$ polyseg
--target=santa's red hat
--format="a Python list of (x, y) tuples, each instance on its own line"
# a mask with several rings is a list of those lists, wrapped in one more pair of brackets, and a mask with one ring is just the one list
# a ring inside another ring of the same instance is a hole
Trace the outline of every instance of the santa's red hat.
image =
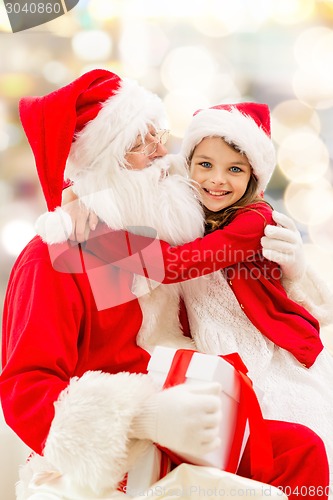
[[(73, 180), (82, 177), (84, 172), (98, 167), (98, 160), (105, 156), (121, 162), (126, 151), (134, 142), (138, 134), (145, 134), (150, 123), (157, 128), (165, 127), (165, 117), (162, 102), (157, 96), (138, 85), (135, 81), (124, 79), (109, 71), (97, 68), (83, 75), (71, 83), (45, 96), (39, 97), (28, 97), (21, 99), (19, 107), (21, 121), (35, 157), (37, 170), (48, 208), (51, 211), (61, 204), (61, 198), (65, 168), (67, 177)], [(68, 158), (74, 150), (75, 161), (66, 167)]]
[(187, 130), (182, 145), (182, 153), (186, 158), (190, 158), (196, 145), (200, 143), (203, 138), (215, 136), (221, 137), (228, 143), (237, 146), (241, 152), (245, 154), (252, 167), (254, 173), (258, 180), (258, 192), (263, 192), (269, 181), (275, 167), (276, 161), (275, 150), (270, 135), (270, 113), (269, 108), (266, 104), (262, 104), (250, 102), (245, 102), (234, 104), (222, 104), (206, 109), (199, 110), (195, 113)]

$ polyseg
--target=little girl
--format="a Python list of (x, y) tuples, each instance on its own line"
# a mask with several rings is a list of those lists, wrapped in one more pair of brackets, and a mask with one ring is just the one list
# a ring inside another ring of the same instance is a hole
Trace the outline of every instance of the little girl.
[[(273, 224), (272, 209), (262, 196), (275, 166), (275, 152), (270, 136), (270, 115), (267, 105), (252, 103), (242, 103), (234, 105), (222, 105), (197, 112), (193, 118), (183, 140), (182, 153), (189, 166), (190, 176), (195, 183), (205, 211), (206, 232), (223, 231), (223, 245), (211, 247), (215, 259), (224, 270), (195, 279), (184, 280), (189, 278), (187, 271), (195, 260), (196, 255), (189, 253), (186, 245), (171, 247), (163, 246), (165, 269), (164, 283), (182, 282), (175, 287), (158, 287), (150, 296), (141, 298), (144, 320), (136, 342), (142, 345), (166, 344), (189, 348), (188, 340), (183, 337), (176, 343), (176, 326), (170, 323), (175, 290), (184, 298), (192, 337), (198, 350), (210, 354), (228, 354), (237, 351), (248, 368), (262, 404), (264, 418), (302, 423), (317, 432), (325, 443), (331, 467), (333, 471), (333, 358), (320, 341), (318, 320), (300, 304), (290, 299), (281, 283), (281, 271), (278, 265), (263, 258), (261, 241), (266, 225)], [(103, 240), (92, 249), (100, 255), (112, 255), (112, 245)], [(322, 312), (312, 303), (311, 312)], [(156, 302), (161, 305), (158, 314)], [(298, 299), (294, 289), (292, 297)]]
[[(262, 409), (265, 418), (296, 422), (304, 424), (316, 431), (325, 442), (331, 468), (333, 468), (333, 358), (326, 349), (321, 349), (316, 335), (319, 331), (318, 323), (306, 310), (288, 298), (281, 284), (278, 267), (264, 259), (255, 242), (259, 241), (266, 225), (271, 223), (272, 208), (260, 197), (273, 170), (274, 162), (271, 152), (269, 109), (264, 105), (244, 103), (232, 106), (223, 105), (199, 112), (194, 116), (185, 136), (182, 149), (189, 163), (190, 175), (197, 184), (205, 210), (207, 233), (219, 229), (226, 230), (226, 244), (221, 251), (221, 259), (235, 262), (223, 270), (202, 278), (182, 283), (181, 287), (189, 318), (191, 334), (199, 351), (214, 354), (224, 354), (238, 352), (249, 370), (249, 375), (255, 385), (263, 392)], [(306, 359), (310, 353), (313, 362), (310, 367)]]

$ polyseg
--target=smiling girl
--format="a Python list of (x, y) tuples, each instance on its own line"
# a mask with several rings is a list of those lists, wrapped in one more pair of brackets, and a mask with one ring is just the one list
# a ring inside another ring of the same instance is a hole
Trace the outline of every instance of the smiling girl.
[(282, 285), (279, 267), (265, 259), (261, 249), (254, 244), (263, 235), (266, 225), (272, 223), (272, 208), (263, 198), (263, 192), (275, 167), (275, 158), (270, 137), (270, 114), (267, 105), (252, 103), (243, 103), (234, 105), (221, 105), (197, 112), (185, 134), (182, 151), (188, 163), (191, 178), (195, 181), (206, 216), (206, 234), (220, 229), (225, 235), (225, 243), (221, 248), (221, 259), (225, 260), (224, 270), (181, 284), (189, 320), (191, 333), (198, 351), (213, 354), (226, 354), (238, 352), (249, 370), (249, 375), (262, 398), (261, 404), (265, 418), (301, 423), (310, 427), (322, 437), (326, 447), (331, 468), (333, 464), (333, 428), (331, 423), (333, 418), (333, 357), (321, 344), (319, 324), (306, 308), (290, 299)]

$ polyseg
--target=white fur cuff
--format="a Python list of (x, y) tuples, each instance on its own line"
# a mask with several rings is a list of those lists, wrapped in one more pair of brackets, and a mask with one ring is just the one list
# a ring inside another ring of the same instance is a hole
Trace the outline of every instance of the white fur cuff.
[(312, 268), (308, 267), (303, 277), (299, 280), (291, 281), (287, 280), (283, 280), (283, 285), (289, 297), (296, 302), (300, 303), (304, 307), (320, 322), (321, 326), (327, 325), (333, 322), (333, 294), (324, 281)]
[(131, 461), (128, 455), (129, 449), (129, 436), (133, 418), (139, 412), (144, 401), (156, 391), (148, 375), (121, 373), (115, 375), (99, 372), (88, 372), (78, 379), (72, 379), (67, 389), (63, 391), (55, 405), (55, 416), (53, 420), (44, 450), (44, 457), (62, 473), (70, 476), (79, 487), (87, 487), (97, 494), (106, 491), (114, 490), (127, 472)]

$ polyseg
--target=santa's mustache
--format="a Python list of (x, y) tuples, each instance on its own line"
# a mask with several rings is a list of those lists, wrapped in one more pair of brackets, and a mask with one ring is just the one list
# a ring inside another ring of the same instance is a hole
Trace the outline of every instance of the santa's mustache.
[(196, 198), (196, 190), (187, 176), (186, 166), (183, 160), (175, 155), (169, 155), (156, 160), (148, 167), (142, 170), (118, 169), (110, 173), (105, 180), (105, 189), (83, 195), (84, 187), (81, 182), (81, 193), (77, 192), (83, 204), (90, 210), (96, 213), (100, 219), (113, 229), (125, 229), (129, 227), (137, 227), (136, 232), (140, 232), (140, 225), (143, 229), (149, 227), (155, 229), (159, 237), (172, 243), (177, 244), (193, 239), (201, 235), (203, 230), (203, 217), (201, 205)]

